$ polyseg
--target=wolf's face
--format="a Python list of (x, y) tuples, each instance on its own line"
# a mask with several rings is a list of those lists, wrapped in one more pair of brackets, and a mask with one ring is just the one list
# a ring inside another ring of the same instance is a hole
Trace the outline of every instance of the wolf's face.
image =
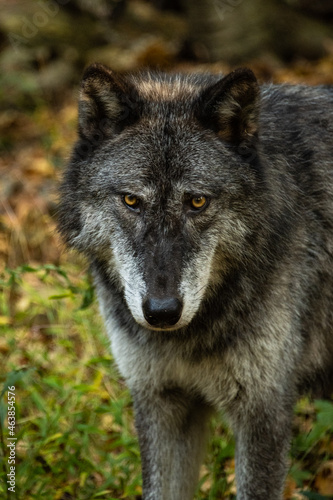
[(244, 257), (255, 210), (254, 194), (260, 181), (259, 169), (255, 167), (254, 141), (256, 134), (258, 86), (252, 74), (247, 70), (235, 72), (221, 80), (199, 81), (167, 76), (162, 80), (152, 76), (119, 78), (104, 67), (96, 65), (87, 70), (83, 82), (80, 107), (80, 137), (62, 191), (60, 214), (61, 228), (70, 243), (86, 253), (90, 259), (101, 262), (112, 283), (121, 290), (133, 317), (143, 327), (160, 330), (177, 329), (188, 325), (215, 284), (232, 264)]

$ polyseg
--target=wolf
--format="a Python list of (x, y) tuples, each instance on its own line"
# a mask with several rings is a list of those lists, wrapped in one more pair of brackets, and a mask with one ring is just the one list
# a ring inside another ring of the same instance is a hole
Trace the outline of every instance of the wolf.
[(80, 92), (78, 138), (60, 189), (59, 228), (68, 245), (87, 255), (116, 363), (132, 394), (142, 462), (144, 500), (192, 500), (207, 439), (207, 425), (213, 412), (224, 411), (235, 434), (237, 500), (282, 500), (294, 405), (300, 394), (311, 391), (316, 397), (330, 397), (333, 390), (333, 89), (323, 86), (259, 85), (251, 69), (241, 68), (226, 75), (142, 73), (117, 74), (103, 65), (94, 64), (85, 71)]

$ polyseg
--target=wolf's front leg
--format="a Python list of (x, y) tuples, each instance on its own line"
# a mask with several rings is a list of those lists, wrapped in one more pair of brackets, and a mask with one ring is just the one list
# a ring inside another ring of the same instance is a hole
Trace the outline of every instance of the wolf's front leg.
[(143, 500), (192, 500), (197, 484), (200, 466), (205, 448), (207, 432), (207, 425), (211, 411), (202, 401), (187, 394), (182, 389), (172, 388), (160, 392), (144, 391), (133, 391), (136, 421), (141, 453), (143, 481)]
[(243, 408), (242, 415), (235, 420), (233, 425), (236, 438), (236, 476), (237, 500), (282, 500), (287, 466), (287, 457), (290, 443), (292, 412), (290, 405), (285, 405), (281, 402), (266, 401), (266, 405), (262, 404), (251, 410)]

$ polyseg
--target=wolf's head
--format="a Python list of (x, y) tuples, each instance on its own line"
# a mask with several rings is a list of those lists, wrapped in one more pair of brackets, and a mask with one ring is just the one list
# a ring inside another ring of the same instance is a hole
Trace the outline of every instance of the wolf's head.
[(203, 298), (208, 300), (215, 287), (246, 253), (246, 240), (254, 231), (256, 208), (255, 193), (262, 180), (256, 152), (259, 88), (253, 73), (248, 69), (238, 70), (224, 77), (153, 74), (119, 75), (101, 65), (93, 65), (87, 69), (82, 82), (79, 109), (79, 138), (63, 183), (60, 207), (60, 229), (68, 243), (86, 254), (91, 261), (99, 261), (111, 282), (123, 295), (134, 319), (144, 327), (164, 330), (180, 328), (188, 324), (200, 308)]

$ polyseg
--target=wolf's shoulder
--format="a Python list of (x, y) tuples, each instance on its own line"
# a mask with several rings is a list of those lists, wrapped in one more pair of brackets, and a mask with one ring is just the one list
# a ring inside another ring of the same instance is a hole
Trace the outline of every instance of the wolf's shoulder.
[(292, 84), (265, 84), (260, 86), (261, 92), (261, 105), (264, 111), (272, 110), (283, 111), (284, 108), (288, 113), (293, 112), (320, 109), (324, 112), (327, 106), (328, 106), (332, 112), (333, 104), (333, 86), (326, 85), (312, 86), (301, 84), (294, 85)]

